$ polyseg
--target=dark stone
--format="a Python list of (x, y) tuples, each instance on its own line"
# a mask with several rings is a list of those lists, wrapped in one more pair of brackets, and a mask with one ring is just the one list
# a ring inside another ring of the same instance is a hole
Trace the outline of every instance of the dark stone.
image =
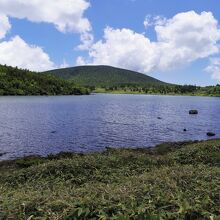
[(191, 110), (190, 109), (189, 114), (198, 114), (198, 110)]
[(212, 132), (207, 132), (207, 136), (211, 136), (209, 137), (214, 136), (216, 135), (216, 134)]
[(188, 130), (184, 128), (183, 131), (186, 132)]

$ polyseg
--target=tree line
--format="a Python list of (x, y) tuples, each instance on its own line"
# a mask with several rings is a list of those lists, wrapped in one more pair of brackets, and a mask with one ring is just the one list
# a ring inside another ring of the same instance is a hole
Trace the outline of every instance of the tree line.
[(42, 74), (34, 72), (24, 69), (20, 69), (4, 65), (0, 65), (0, 95), (76, 95), (89, 94), (89, 89), (76, 85), (74, 82), (65, 80), (51, 75)]
[[(162, 85), (155, 85), (157, 84), (145, 86), (132, 85), (126, 84), (128, 85), (122, 85), (107, 87), (101, 87), (107, 92), (114, 92), (121, 91), (133, 93), (156, 94), (167, 94), (192, 95), (216, 96), (220, 96), (220, 85), (203, 87), (192, 85), (174, 85), (170, 84)], [(90, 87), (91, 90), (95, 91), (97, 89), (94, 87)]]

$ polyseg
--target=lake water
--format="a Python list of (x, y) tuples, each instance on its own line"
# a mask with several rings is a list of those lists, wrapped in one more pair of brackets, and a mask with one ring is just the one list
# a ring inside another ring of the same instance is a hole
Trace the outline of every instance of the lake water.
[[(216, 137), (220, 137), (220, 98), (206, 97), (151, 96), (145, 95), (120, 95), (99, 94), (87, 96), (69, 96), (47, 97), (0, 97), (0, 153), (5, 153), (0, 160), (10, 159), (30, 155), (46, 155), (52, 153), (54, 154), (63, 151), (86, 152), (103, 150), (106, 146), (115, 147), (146, 147), (153, 146), (162, 142), (188, 140), (196, 140), (207, 139), (206, 135), (207, 131), (212, 131), (216, 133)], [(199, 115), (188, 115), (189, 109), (198, 109)], [(187, 132), (182, 131), (186, 128)]]

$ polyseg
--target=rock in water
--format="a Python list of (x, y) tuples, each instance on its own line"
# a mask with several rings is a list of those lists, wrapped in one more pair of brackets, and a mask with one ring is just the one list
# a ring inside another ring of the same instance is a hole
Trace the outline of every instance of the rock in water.
[(198, 110), (191, 110), (190, 109), (189, 114), (198, 114)]
[(216, 134), (212, 132), (207, 132), (207, 136), (211, 136), (209, 137), (214, 136), (216, 135)]

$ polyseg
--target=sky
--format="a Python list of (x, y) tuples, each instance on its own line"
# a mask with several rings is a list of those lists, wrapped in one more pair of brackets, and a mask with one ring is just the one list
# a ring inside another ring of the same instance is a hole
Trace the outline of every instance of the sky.
[(220, 0), (214, 0), (90, 0), (0, 0), (0, 63), (38, 71), (82, 65), (109, 65), (141, 72), (167, 82), (180, 84), (207, 85), (220, 84)]

